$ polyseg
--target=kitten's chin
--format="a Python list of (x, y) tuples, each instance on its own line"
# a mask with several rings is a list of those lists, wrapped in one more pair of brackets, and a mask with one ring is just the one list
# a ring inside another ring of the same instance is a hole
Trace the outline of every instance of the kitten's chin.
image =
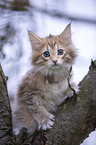
[(57, 70), (61, 68), (60, 65), (56, 65), (58, 64), (54, 65), (54, 64), (50, 66), (49, 69), (52, 70)]

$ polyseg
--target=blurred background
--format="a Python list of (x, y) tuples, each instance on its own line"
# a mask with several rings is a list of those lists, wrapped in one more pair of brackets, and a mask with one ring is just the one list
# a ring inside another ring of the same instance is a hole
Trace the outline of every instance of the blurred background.
[[(96, 60), (96, 0), (60, 0), (51, 0), (53, 1), (45, 0), (0, 0), (0, 62), (2, 66), (6, 76), (8, 76), (8, 92), (11, 99), (14, 98), (18, 84), (23, 75), (31, 68), (30, 59), (32, 51), (31, 46), (29, 39), (27, 30), (29, 30), (41, 37), (45, 37), (49, 35), (50, 33), (54, 35), (60, 34), (70, 22), (72, 23), (71, 28), (72, 26), (72, 38), (73, 42), (78, 50), (78, 57), (76, 62), (73, 67), (74, 73), (74, 81), (78, 84), (88, 72), (91, 61), (91, 59)], [(96, 145), (96, 131), (93, 131), (89, 136), (82, 144), (83, 145)]]

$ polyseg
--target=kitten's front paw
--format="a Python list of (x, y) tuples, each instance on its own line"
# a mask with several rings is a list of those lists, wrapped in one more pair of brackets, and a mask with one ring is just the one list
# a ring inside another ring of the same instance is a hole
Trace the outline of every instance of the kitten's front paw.
[[(73, 89), (72, 91), (70, 88), (68, 88), (66, 94), (68, 97), (72, 97), (74, 95), (74, 91), (75, 91), (76, 94), (78, 94), (79, 91), (79, 87), (74, 83), (71, 85), (71, 88)], [(75, 90), (73, 91), (73, 90)]]
[(50, 129), (51, 129), (54, 123), (55, 119), (54, 115), (50, 114), (48, 118), (48, 115), (47, 117), (45, 116), (43, 120), (41, 122), (38, 127), (38, 130), (43, 129), (43, 130)]
[(15, 128), (14, 130), (13, 128), (13, 132), (16, 136), (17, 135), (20, 133), (20, 129), (19, 128)]

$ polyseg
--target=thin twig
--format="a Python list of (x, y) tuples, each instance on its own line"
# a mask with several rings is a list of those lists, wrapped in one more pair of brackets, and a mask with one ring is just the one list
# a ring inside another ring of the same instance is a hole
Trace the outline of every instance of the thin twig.
[(72, 76), (71, 73), (72, 69), (72, 65), (68, 73), (68, 75), (69, 75), (67, 79), (68, 80), (68, 84), (69, 88), (73, 91), (75, 99), (76, 99), (77, 95), (75, 89), (74, 91), (74, 87), (73, 89), (70, 83), (70, 80)]

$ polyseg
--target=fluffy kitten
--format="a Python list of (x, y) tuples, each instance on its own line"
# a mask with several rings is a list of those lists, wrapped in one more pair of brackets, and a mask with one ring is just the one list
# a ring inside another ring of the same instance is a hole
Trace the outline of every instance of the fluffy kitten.
[[(13, 123), (14, 131), (17, 133), (15, 134), (19, 133), (19, 132), (22, 127), (26, 127), (28, 131), (29, 134), (32, 134), (37, 128), (47, 130), (45, 129), (50, 129), (54, 123), (54, 117), (53, 113), (57, 110), (58, 106), (65, 100), (66, 96), (72, 96), (73, 92), (69, 88), (67, 79), (70, 68), (74, 62), (77, 55), (77, 53), (76, 49), (73, 44), (71, 38), (71, 28), (70, 23), (60, 35), (54, 36), (50, 35), (50, 36), (45, 38), (41, 38), (29, 31), (29, 36), (32, 46), (32, 63), (33, 67), (25, 76), (22, 80), (19, 86), (15, 103), (15, 110), (13, 114)], [(71, 81), (71, 85), (76, 91), (78, 90), (76, 85), (72, 82)]]

